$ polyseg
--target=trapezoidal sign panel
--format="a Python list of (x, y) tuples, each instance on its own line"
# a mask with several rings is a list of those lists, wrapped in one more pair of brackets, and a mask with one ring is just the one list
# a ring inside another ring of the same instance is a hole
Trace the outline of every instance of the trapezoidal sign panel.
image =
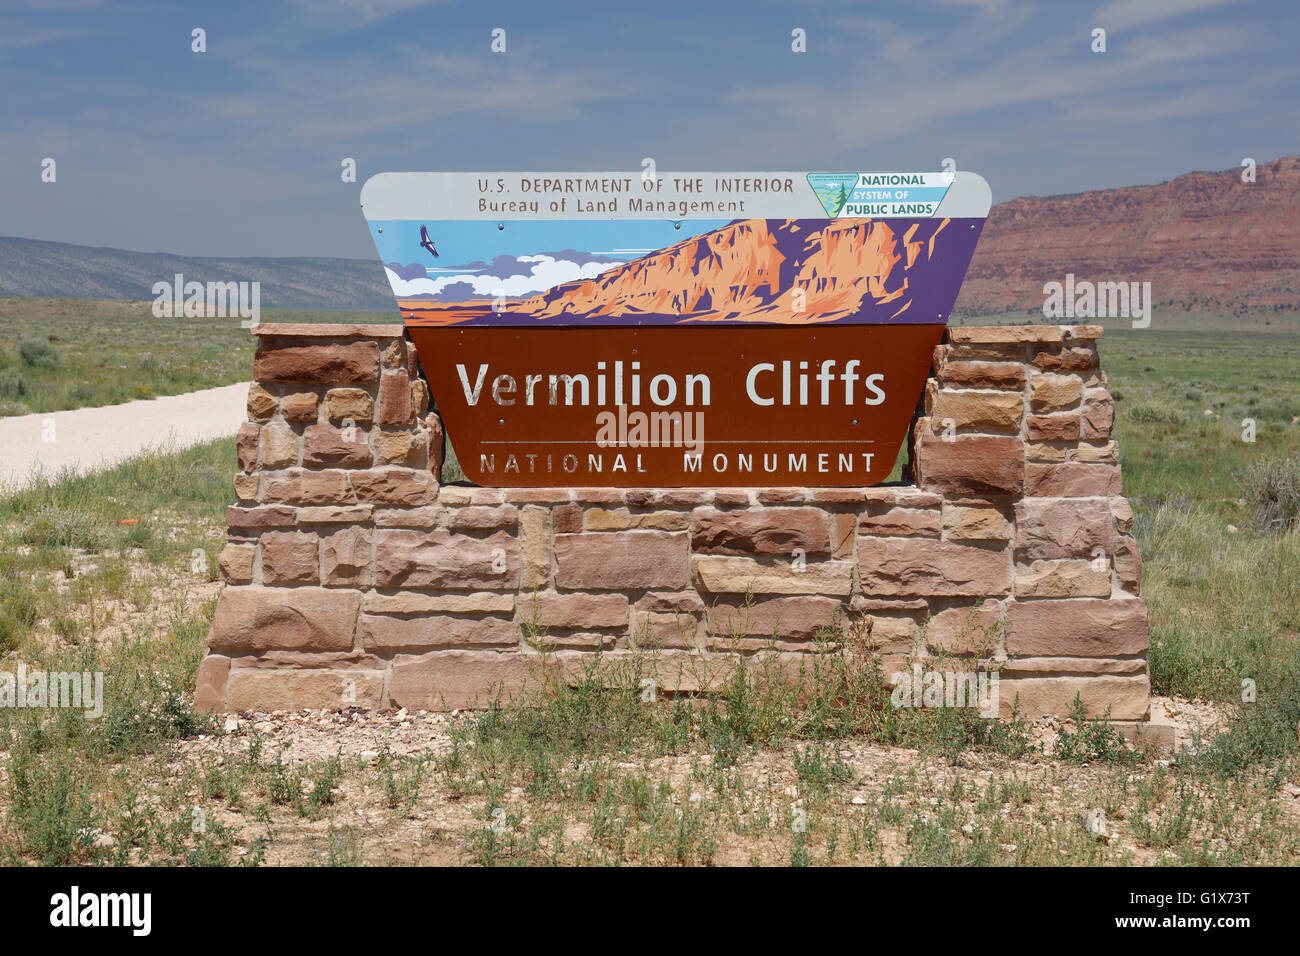
[(890, 473), (990, 207), (989, 189), (972, 173), (683, 173), (655, 177), (621, 173), (514, 173), (387, 173), (370, 178), (361, 194), (368, 226), (458, 459), (470, 480), (488, 486), (858, 486), (878, 483)]

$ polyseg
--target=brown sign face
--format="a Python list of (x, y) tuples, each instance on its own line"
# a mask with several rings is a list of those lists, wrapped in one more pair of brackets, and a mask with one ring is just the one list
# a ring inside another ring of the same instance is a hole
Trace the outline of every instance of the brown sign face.
[(891, 471), (944, 329), (941, 325), (702, 328), (685, 327), (597, 328), (494, 328), (407, 324), (460, 464), (470, 481), (489, 486), (861, 486), (881, 482)]

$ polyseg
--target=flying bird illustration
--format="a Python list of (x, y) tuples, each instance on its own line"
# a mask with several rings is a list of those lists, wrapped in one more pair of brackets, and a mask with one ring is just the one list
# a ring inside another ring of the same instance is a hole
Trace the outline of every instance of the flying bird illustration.
[(429, 235), (426, 226), (422, 225), (420, 231), (420, 238), (421, 236), (420, 246), (428, 250), (435, 259), (440, 256), (434, 245), (433, 241)]

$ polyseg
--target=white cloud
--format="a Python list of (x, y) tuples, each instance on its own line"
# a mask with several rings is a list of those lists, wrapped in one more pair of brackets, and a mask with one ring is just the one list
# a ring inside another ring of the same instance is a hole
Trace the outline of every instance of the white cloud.
[(1109, 29), (1129, 27), (1150, 23), (1225, 5), (1237, 0), (1114, 0), (1099, 11), (1095, 18), (1098, 25)]
[(542, 255), (517, 257), (516, 262), (532, 264), (528, 275), (495, 276), (481, 273), (471, 273), (405, 280), (389, 269), (385, 270), (395, 295), (400, 298), (423, 295), (436, 295), (449, 286), (464, 283), (471, 285), (475, 296), (492, 297), (502, 294), (511, 297), (525, 296), (549, 289), (559, 284), (579, 279), (592, 278), (622, 262), (590, 262), (580, 265), (573, 261)]

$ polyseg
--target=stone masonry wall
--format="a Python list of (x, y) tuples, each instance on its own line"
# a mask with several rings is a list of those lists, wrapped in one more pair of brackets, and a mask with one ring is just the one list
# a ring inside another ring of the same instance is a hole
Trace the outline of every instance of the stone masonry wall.
[(496, 489), (438, 485), (443, 432), (400, 326), (261, 326), (246, 422), (238, 433), (239, 468), (220, 568), (225, 579), (195, 694), (200, 709), (269, 711), (314, 707), (453, 709), (484, 702), (496, 689), (515, 690), (541, 667), (575, 669), (599, 650), (612, 657), (651, 650), (665, 690), (704, 687), (733, 653), (775, 653), (783, 663), (797, 663), (830, 633), (882, 655), (887, 669), (938, 654), (990, 654), (1001, 663), (1000, 707), (1033, 716), (1067, 713), (1077, 692), (1091, 713), (1127, 722), (1147, 718), (1147, 615), (1139, 591), (1140, 563), (1111, 429), (1115, 409), (1098, 362), (1099, 327), (952, 328), (940, 346), (911, 437), (913, 485), (849, 489)]

